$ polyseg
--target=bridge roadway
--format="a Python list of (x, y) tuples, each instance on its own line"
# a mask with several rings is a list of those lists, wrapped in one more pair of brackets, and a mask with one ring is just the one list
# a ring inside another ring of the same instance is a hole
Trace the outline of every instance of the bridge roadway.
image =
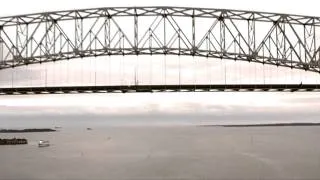
[(10, 95), (33, 94), (66, 94), (89, 93), (123, 93), (146, 92), (152, 93), (155, 92), (310, 92), (308, 91), (316, 92), (320, 92), (320, 84), (226, 84), (200, 84), (194, 85), (188, 84), (190, 85), (131, 85), (133, 86), (125, 85), (99, 86), (67, 86), (37, 87), (20, 87), (0, 88), (0, 95)]

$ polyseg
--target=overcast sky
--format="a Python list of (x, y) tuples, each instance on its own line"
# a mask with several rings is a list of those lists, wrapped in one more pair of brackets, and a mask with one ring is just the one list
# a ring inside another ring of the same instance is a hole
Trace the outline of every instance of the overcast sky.
[[(96, 114), (100, 115), (107, 114), (179, 114), (184, 115), (188, 113), (195, 115), (200, 115), (228, 114), (235, 118), (239, 117), (251, 119), (259, 115), (263, 115), (272, 119), (285, 120), (295, 119), (298, 115), (302, 121), (316, 121), (320, 115), (320, 93), (311, 93), (176, 93), (112, 94), (58, 95), (12, 96), (0, 96), (0, 118), (9, 115), (58, 114)], [(234, 0), (214, 1), (210, 0), (182, 1), (163, 0), (159, 1), (141, 0), (119, 0), (115, 1), (97, 0), (84, 1), (68, 0), (11, 0), (0, 4), (0, 16), (13, 15), (38, 12), (84, 8), (119, 6), (179, 6), (202, 7), (248, 10), (311, 15), (320, 17), (318, 2), (310, 0), (299, 1), (295, 0), (286, 1), (272, 0), (265, 1), (249, 0)], [(48, 83), (55, 86), (57, 81), (63, 81), (63, 85), (75, 83), (89, 84), (110, 82), (130, 84), (133, 80), (135, 57), (115, 58), (102, 57), (94, 60), (87, 58), (88, 61), (80, 63), (76, 60), (69, 63), (62, 62), (54, 67), (49, 64), (45, 66), (34, 66), (22, 67), (20, 71), (12, 72), (8, 70), (0, 71), (0, 86), (11, 86), (14, 79), (15, 87), (24, 82), (26, 86)], [(276, 80), (274, 77), (282, 73), (284, 78), (280, 82), (306, 82), (319, 83), (320, 76), (318, 74), (293, 71), (283, 68), (262, 67), (261, 65), (227, 62), (226, 65), (219, 62), (208, 62), (208, 60), (199, 58), (198, 69), (193, 68), (192, 59), (182, 56), (179, 61), (183, 61), (181, 78), (179, 81), (175, 65), (168, 73), (168, 83), (185, 82), (196, 82), (201, 83), (201, 79), (208, 83), (212, 80), (224, 82), (223, 73), (224, 66), (228, 67), (228, 82), (240, 83), (245, 81), (252, 82), (259, 82)], [(152, 73), (153, 83), (164, 82), (163, 75), (156, 75), (164, 72), (155, 67), (153, 72), (146, 71), (140, 74), (141, 81), (148, 82)], [(115, 70), (111, 75), (98, 68), (106, 65), (108, 59), (112, 62)], [(126, 62), (124, 66), (128, 68), (127, 73), (117, 77), (115, 73), (121, 73), (121, 69), (114, 67), (122, 62)], [(43, 81), (44, 67), (50, 76), (48, 82)], [(177, 64), (179, 60), (177, 57), (166, 57)], [(72, 72), (67, 79), (64, 73), (68, 71)], [(214, 70), (215, 74), (207, 70), (208, 66)], [(162, 57), (157, 63), (161, 67)], [(86, 77), (79, 80), (79, 74)], [(138, 57), (143, 60), (151, 57)], [(91, 73), (95, 69), (99, 74)], [(87, 72), (91, 77), (82, 74)], [(262, 70), (267, 72), (263, 75), (261, 74)], [(145, 66), (149, 66), (146, 62)]]

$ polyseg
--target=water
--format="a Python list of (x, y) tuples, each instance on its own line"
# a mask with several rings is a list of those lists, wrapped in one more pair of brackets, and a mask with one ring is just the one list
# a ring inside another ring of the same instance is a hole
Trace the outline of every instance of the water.
[[(173, 126), (161, 127), (157, 126), (143, 127), (106, 127), (96, 127), (89, 131), (85, 127), (63, 128), (58, 132), (48, 133), (0, 134), (1, 137), (24, 137), (29, 140), (29, 144), (20, 146), (0, 146), (0, 179), (100, 179), (238, 179), (320, 179), (320, 127), (261, 127), (239, 128), (185, 126)], [(37, 141), (41, 139), (48, 140), (53, 144), (47, 148), (37, 148)]]

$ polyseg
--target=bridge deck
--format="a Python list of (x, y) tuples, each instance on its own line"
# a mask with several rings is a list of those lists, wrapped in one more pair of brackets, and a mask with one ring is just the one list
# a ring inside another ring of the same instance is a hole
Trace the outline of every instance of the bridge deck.
[(58, 94), (81, 93), (123, 93), (146, 92), (206, 92), (222, 92), (220, 91), (229, 92), (297, 92), (295, 91), (302, 92), (311, 91), (320, 92), (320, 84), (226, 84), (228, 85), (220, 84), (200, 84), (196, 85), (134, 85), (130, 86), (126, 85), (102, 86), (77, 86), (53, 87), (22, 87), (4, 88), (0, 88), (0, 95), (8, 95), (31, 94)]

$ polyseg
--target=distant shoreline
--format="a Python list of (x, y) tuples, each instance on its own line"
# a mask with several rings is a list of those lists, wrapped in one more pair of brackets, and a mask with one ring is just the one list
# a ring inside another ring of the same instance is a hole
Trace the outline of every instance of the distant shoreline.
[(227, 125), (200, 125), (200, 127), (279, 127), (296, 126), (320, 126), (320, 123), (269, 123), (267, 124), (243, 124)]
[(20, 129), (22, 130), (18, 129), (0, 129), (0, 133), (25, 133), (40, 132), (54, 132), (57, 130), (47, 128), (43, 128), (41, 129)]

